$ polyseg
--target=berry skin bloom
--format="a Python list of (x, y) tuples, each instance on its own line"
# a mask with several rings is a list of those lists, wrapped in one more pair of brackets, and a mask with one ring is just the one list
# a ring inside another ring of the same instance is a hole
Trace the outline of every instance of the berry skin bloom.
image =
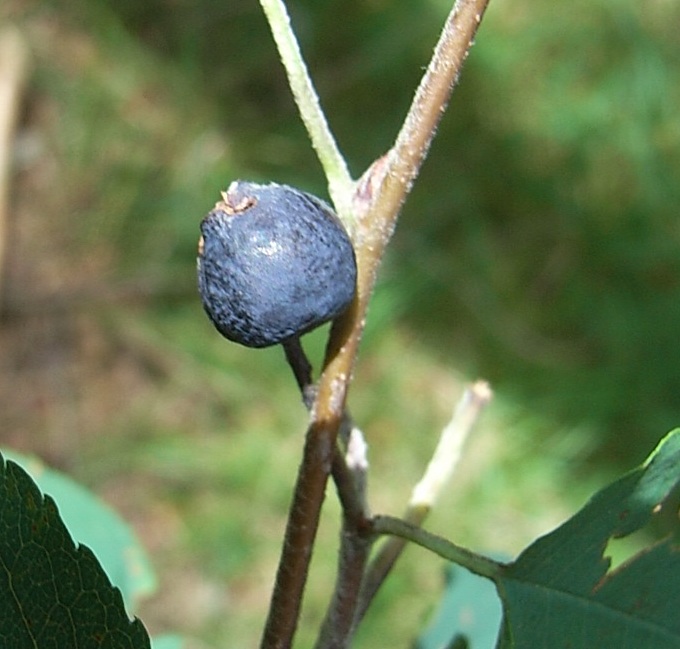
[(353, 247), (343, 225), (330, 207), (318, 198), (285, 185), (271, 184), (264, 185), (243, 181), (234, 181), (201, 223), (198, 259), (198, 286), (205, 311), (220, 333), (228, 339), (250, 347), (267, 347), (301, 335), (338, 316), (349, 306), (355, 294), (357, 270)]

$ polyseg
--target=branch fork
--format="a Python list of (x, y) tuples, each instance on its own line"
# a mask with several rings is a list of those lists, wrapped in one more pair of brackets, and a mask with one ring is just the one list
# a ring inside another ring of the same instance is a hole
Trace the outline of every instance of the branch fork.
[[(260, 0), (289, 80), (290, 87), (327, 178), (331, 198), (354, 243), (358, 271), (357, 292), (352, 306), (332, 324), (321, 377), (313, 385), (310, 365), (297, 338), (283, 346), (311, 416), (293, 497), (276, 582), (261, 646), (265, 649), (286, 649), (291, 646), (298, 621), (304, 588), (328, 478), (332, 475), (343, 507), (343, 520), (338, 578), (334, 596), (315, 649), (341, 648), (349, 646), (353, 632), (380, 584), (400, 553), (405, 541), (388, 545), (388, 555), (381, 551), (369, 567), (369, 552), (378, 532), (404, 537), (380, 517), (371, 518), (366, 503), (366, 454), (363, 438), (346, 411), (347, 395), (365, 322), (367, 308), (384, 252), (395, 228), (399, 211), (420, 169), (489, 0), (456, 0), (393, 148), (374, 162), (358, 182), (354, 182), (329, 128), (294, 35), (283, 0)], [(403, 523), (417, 529), (432, 505), (412, 504)], [(491, 394), (487, 387), (487, 398), (472, 399), (477, 411), (459, 429), (467, 432)], [(471, 390), (477, 395), (481, 388)]]

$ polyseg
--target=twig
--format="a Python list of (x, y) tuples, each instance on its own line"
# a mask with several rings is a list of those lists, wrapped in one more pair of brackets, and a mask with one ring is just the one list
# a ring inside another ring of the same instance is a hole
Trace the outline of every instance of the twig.
[[(343, 511), (344, 520), (354, 528), (363, 533), (366, 527), (369, 516), (366, 504), (365, 481), (365, 468), (351, 464), (347, 455), (344, 456), (338, 447), (333, 459), (332, 475)], [(360, 434), (357, 428), (352, 428), (352, 435)]]
[(306, 436), (302, 462), (300, 466), (284, 538), (284, 544), (261, 647), (282, 649), (290, 647), (299, 616), (313, 545), (319, 521), (319, 514), (329, 473), (331, 469), (343, 508), (344, 529), (350, 530), (351, 539), (343, 534), (341, 557), (341, 573), (346, 576), (348, 571), (358, 573), (357, 578), (346, 582), (356, 586), (350, 597), (350, 591), (346, 588), (343, 592), (341, 606), (334, 600), (329, 610), (344, 610), (348, 604), (352, 606), (349, 616), (341, 614), (339, 619), (353, 621), (357, 598), (369, 547), (365, 538), (368, 527), (368, 519), (363, 508), (363, 497), (359, 495), (357, 481), (336, 447), (335, 439), (339, 422), (334, 423), (335, 428), (324, 428), (324, 422), (317, 420), (311, 423)]
[(353, 189), (353, 183), (343, 157), (329, 128), (295, 36), (290, 24), (290, 19), (285, 5), (282, 0), (259, 0), (269, 22), (270, 28), (288, 77), (290, 87), (302, 118), (326, 175), (329, 185), (329, 193), (339, 215), (351, 231), (350, 199)]
[[(343, 518), (340, 541), (338, 568), (333, 595), (321, 628), (315, 649), (344, 649), (349, 646), (357, 621), (356, 611), (360, 600), (360, 594), (366, 568), (375, 536), (371, 534), (369, 514), (366, 502), (367, 446), (360, 430), (351, 424), (348, 417), (348, 423), (351, 427), (348, 433), (346, 459), (345, 465), (350, 472), (356, 497), (349, 505), (343, 502)], [(339, 491), (338, 476), (334, 466), (333, 476)]]
[[(382, 257), (395, 225), (399, 210), (419, 170), (472, 40), (488, 0), (459, 0), (448, 18), (429, 67), (419, 88), (404, 126), (393, 149), (385, 156), (372, 165), (351, 194), (352, 186), (343, 161), (340, 171), (333, 160), (340, 156), (325, 123), (307, 125), (329, 179), (331, 195), (339, 214), (345, 218), (349, 212), (347, 201), (351, 195), (354, 218), (352, 232), (358, 268), (357, 293), (349, 310), (333, 323), (324, 363), (294, 494), (275, 586), (262, 643), (262, 649), (283, 649), (291, 646), (301, 606), (301, 602), (326, 485), (331, 470), (338, 432), (343, 421), (348, 389), (364, 325), (368, 305)], [(303, 63), (281, 0), (261, 0), (288, 73), (298, 106), (306, 122), (305, 114), (321, 112)], [(332, 150), (325, 150), (327, 142), (332, 142)]]
[[(350, 416), (346, 413), (340, 432), (347, 450), (344, 459), (339, 447), (333, 457), (332, 474), (343, 510), (343, 519), (339, 552), (339, 562), (335, 589), (316, 645), (317, 649), (339, 649), (345, 646), (352, 634), (359, 594), (373, 539), (368, 533), (370, 525), (366, 499), (367, 447), (361, 432), (353, 423)], [(296, 337), (283, 344), (286, 356), (295, 376), (306, 406), (310, 409), (314, 397), (315, 387), (312, 382), (312, 367), (301, 345), (300, 339)]]
[(360, 184), (355, 195), (355, 210), (360, 234), (367, 239), (362, 243), (366, 251), (366, 261), (376, 266), (393, 231), (400, 208), (411, 188), (412, 183), (418, 174), (472, 43), (489, 0), (457, 0), (447, 19), (427, 69), (419, 85), (401, 130), (393, 147), (386, 155), (374, 162), (360, 180)]
[(492, 397), (491, 389), (488, 383), (484, 381), (478, 381), (466, 388), (454, 411), (452, 418), (442, 432), (438, 444), (423, 476), (413, 490), (409, 504), (409, 510), (422, 512), (426, 514), (433, 507), (446, 484), (450, 479), (460, 459), (464, 444), (483, 409), (490, 401)]
[(315, 390), (312, 377), (312, 367), (302, 347), (300, 337), (296, 336), (282, 343), (286, 358), (292, 370), (300, 389), (305, 406), (309, 409), (312, 407), (315, 396)]
[[(345, 518), (353, 524), (357, 529), (363, 526), (368, 518), (368, 511), (366, 503), (366, 474), (368, 466), (366, 455), (367, 448), (361, 431), (355, 425), (349, 413), (345, 411), (339, 430), (340, 441), (347, 447), (345, 458), (339, 447), (333, 455), (332, 473)], [(294, 337), (283, 343), (286, 358), (294, 374), (307, 409), (311, 411), (316, 395), (316, 388), (312, 379), (312, 366), (303, 348), (299, 337)]]
[(490, 0), (457, 0), (447, 19), (425, 74), (417, 90), (408, 114), (394, 146), (389, 155), (389, 172), (395, 184), (410, 186), (427, 154), (429, 147), (448, 102), (487, 6)]
[(433, 552), (443, 558), (466, 568), (475, 574), (491, 579), (496, 579), (505, 565), (456, 545), (444, 538), (426, 531), (421, 528), (401, 519), (388, 516), (376, 516), (373, 520), (373, 531), (378, 534), (389, 534), (405, 539)]
[[(408, 524), (418, 528), (422, 524), (449, 480), (459, 460), (463, 446), (482, 410), (490, 400), (492, 395), (489, 385), (483, 381), (478, 381), (466, 389), (455, 409), (451, 420), (443, 430), (436, 448), (423, 476), (414, 488), (403, 520)], [(372, 600), (403, 551), (407, 540), (398, 536), (393, 536), (384, 542), (368, 569), (364, 582), (357, 614), (359, 619), (363, 618)]]
[(315, 649), (344, 649), (348, 647), (356, 627), (356, 612), (365, 569), (374, 539), (367, 533), (370, 528), (367, 524), (364, 530), (359, 530), (349, 521), (343, 520), (337, 577), (332, 600), (321, 628)]
[[(343, 405), (343, 415), (336, 432), (341, 434), (348, 449), (346, 461), (337, 445), (333, 454), (331, 470), (343, 511), (343, 527), (337, 584), (321, 634), (340, 641), (349, 635), (372, 539), (368, 537), (369, 521), (365, 497), (365, 475), (367, 468), (362, 434), (353, 424)], [(324, 432), (315, 433), (310, 425), (306, 440), (305, 449), (286, 530), (284, 548), (277, 576), (268, 620), (262, 642), (263, 647), (289, 647), (295, 628), (289, 624), (297, 621), (301, 599), (289, 597), (291, 589), (303, 590), (310, 557), (316, 529), (309, 529), (304, 522), (311, 518), (305, 496), (309, 485), (316, 485), (320, 479), (319, 469), (325, 469), (314, 457), (314, 440)], [(284, 350), (308, 409), (312, 408), (316, 389), (312, 381), (312, 367), (298, 337), (285, 342)], [(323, 647), (340, 647), (340, 644), (328, 644), (324, 642)], [(320, 502), (313, 501), (311, 507), (320, 506)], [(318, 512), (315, 521), (318, 527)]]
[(319, 514), (333, 460), (336, 432), (339, 421), (315, 420), (310, 425), (306, 435), (302, 460), (298, 473), (284, 538), (284, 543), (261, 645), (262, 649), (288, 649), (291, 645), (298, 621), (314, 542), (319, 522)]
[[(369, 508), (366, 500), (367, 488), (367, 476), (369, 467), (368, 456), (368, 446), (362, 432), (354, 423), (348, 414), (347, 420), (341, 431), (346, 448), (345, 457), (346, 463), (353, 476), (356, 492), (358, 496), (361, 500), (359, 505), (364, 516), (368, 516)], [(345, 434), (345, 428), (348, 430)]]
[(0, 300), (4, 295), (5, 254), (8, 248), (7, 235), (10, 165), (14, 130), (21, 96), (28, 69), (28, 50), (25, 42), (16, 28), (6, 26), (0, 34)]

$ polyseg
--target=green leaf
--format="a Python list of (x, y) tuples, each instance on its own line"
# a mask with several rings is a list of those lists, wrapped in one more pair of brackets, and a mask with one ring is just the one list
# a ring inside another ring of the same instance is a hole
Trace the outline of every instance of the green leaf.
[(43, 496), (26, 472), (14, 462), (4, 460), (0, 454), (0, 635), (2, 646), (11, 649), (62, 649), (140, 649), (151, 648), (149, 639), (141, 621), (128, 619), (120, 591), (112, 585), (91, 551), (85, 545), (76, 547), (59, 515), (53, 500), (48, 496)]
[(497, 636), (497, 631), (501, 618), (501, 605), (493, 585), (490, 581), (473, 574), (454, 565), (450, 565), (447, 570), (446, 587), (438, 608), (430, 624), (417, 640), (416, 649), (444, 649), (450, 646), (457, 635), (464, 636), (470, 649), (493, 649)]
[(680, 484), (680, 430), (675, 430), (666, 437), (645, 464), (596, 494), (581, 511), (555, 531), (539, 539), (521, 554), (515, 562), (503, 568), (497, 584), (504, 605), (504, 620), (500, 647), (518, 649), (568, 648), (573, 649), (680, 649), (680, 549), (673, 541), (672, 536), (646, 549), (615, 570), (609, 571), (611, 560), (604, 556), (609, 540), (629, 535), (645, 526), (671, 491)]
[(48, 468), (38, 459), (21, 455), (13, 451), (3, 450), (4, 457), (17, 463), (31, 476), (43, 493), (51, 495), (58, 507), (59, 513), (73, 539), (87, 546), (93, 551), (112, 583), (120, 589), (129, 610), (135, 610), (138, 600), (154, 591), (156, 587), (156, 578), (146, 553), (125, 521), (89, 491), (65, 475)]

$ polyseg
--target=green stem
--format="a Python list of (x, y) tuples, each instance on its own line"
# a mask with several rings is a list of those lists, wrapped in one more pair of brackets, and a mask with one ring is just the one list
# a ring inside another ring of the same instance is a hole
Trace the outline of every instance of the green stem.
[(387, 534), (405, 539), (431, 551), (445, 559), (460, 565), (476, 574), (493, 580), (497, 579), (504, 564), (456, 545), (444, 538), (426, 531), (404, 520), (388, 516), (376, 516), (373, 520), (373, 532), (381, 534)]
[(353, 183), (344, 159), (331, 132), (320, 105), (318, 96), (311, 81), (296, 38), (291, 26), (286, 6), (282, 0), (259, 0), (267, 18), (282, 62), (286, 71), (293, 96), (328, 181), (330, 195), (338, 214), (347, 226), (351, 229), (350, 198), (353, 192)]

